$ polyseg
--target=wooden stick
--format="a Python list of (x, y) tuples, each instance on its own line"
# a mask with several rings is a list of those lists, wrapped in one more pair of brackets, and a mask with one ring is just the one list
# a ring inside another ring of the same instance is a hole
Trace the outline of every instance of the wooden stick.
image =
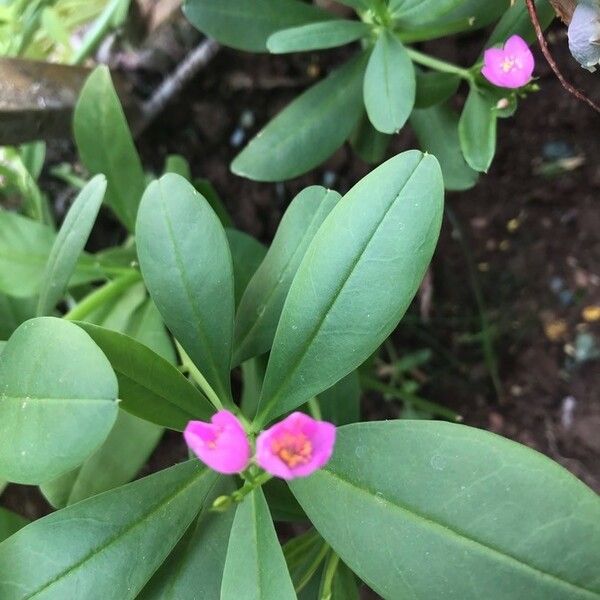
[(582, 92), (567, 81), (558, 67), (550, 51), (541, 26), (538, 17), (535, 5), (533, 0), (525, 0), (533, 27), (539, 44), (543, 54), (547, 62), (565, 90), (566, 90), (580, 101), (585, 103), (600, 114), (600, 106), (588, 97)]

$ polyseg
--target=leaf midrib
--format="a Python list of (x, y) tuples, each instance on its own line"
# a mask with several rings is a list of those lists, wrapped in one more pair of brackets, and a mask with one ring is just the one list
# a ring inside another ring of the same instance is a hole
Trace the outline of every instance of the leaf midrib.
[[(559, 577), (506, 552), (487, 543), (470, 536), (444, 523), (438, 521), (409, 507), (393, 501), (384, 496), (377, 496), (377, 504), (383, 504), (408, 515), (415, 521), (422, 522), (424, 526), (433, 529), (439, 529), (467, 544), (472, 545), (495, 558), (517, 565), (522, 569), (533, 572), (536, 577), (546, 578), (557, 584), (587, 595), (591, 598), (600, 598), (600, 593)], [(330, 469), (325, 468), (324, 472), (345, 485), (367, 496), (374, 501), (376, 493), (369, 488), (344, 478)]]
[[(199, 480), (211, 472), (206, 469), (202, 469), (199, 474), (193, 477), (175, 489), (172, 494), (168, 496), (160, 502), (124, 528), (116, 534), (106, 540), (74, 564), (65, 569), (51, 580), (45, 583), (39, 588), (23, 598), (23, 600), (30, 600), (63, 579), (125, 536), (139, 526), (144, 524), (147, 520), (167, 506), (190, 487), (196, 484)], [(214, 484), (209, 489), (204, 496), (203, 502), (213, 488)]]

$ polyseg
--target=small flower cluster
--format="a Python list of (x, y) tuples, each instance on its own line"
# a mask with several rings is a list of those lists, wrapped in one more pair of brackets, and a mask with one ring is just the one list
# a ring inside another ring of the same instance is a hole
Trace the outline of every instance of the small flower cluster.
[(488, 48), (484, 54), (484, 65), (481, 72), (486, 79), (498, 87), (513, 89), (522, 87), (531, 81), (535, 64), (533, 55), (524, 39), (517, 35), (512, 35), (501, 48)]
[[(331, 457), (336, 437), (336, 429), (333, 424), (316, 420), (301, 412), (294, 412), (280, 422), (259, 434), (256, 440), (255, 462), (269, 474), (288, 480), (307, 476), (324, 466)], [(184, 432), (184, 437), (187, 444), (200, 460), (215, 471), (226, 474), (240, 473), (248, 467), (252, 454), (252, 447), (242, 424), (234, 414), (222, 409), (212, 417), (210, 423), (199, 421), (190, 421)]]

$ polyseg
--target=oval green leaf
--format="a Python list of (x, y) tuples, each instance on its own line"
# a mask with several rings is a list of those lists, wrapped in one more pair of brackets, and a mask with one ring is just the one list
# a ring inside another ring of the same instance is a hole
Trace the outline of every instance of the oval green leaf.
[(354, 131), (350, 140), (352, 146), (354, 150), (362, 160), (369, 164), (378, 164), (384, 160), (391, 140), (391, 136), (380, 132), (374, 129), (365, 111)]
[[(217, 474), (201, 467), (198, 461), (189, 461), (140, 480), (81, 502), (34, 522), (0, 544), (0, 597), (4, 600), (22, 600), (33, 598), (48, 600), (64, 600), (68, 598), (101, 598), (105, 600), (133, 600), (182, 536), (200, 509), (218, 478)], [(132, 567), (132, 557), (138, 557)]]
[(461, 81), (459, 77), (453, 74), (434, 71), (425, 72), (420, 70), (417, 71), (416, 86), (415, 108), (420, 109), (428, 108), (446, 101), (455, 94)]
[(38, 303), (37, 312), (38, 316), (49, 315), (66, 290), (69, 281), (76, 267), (77, 261), (86, 244), (102, 203), (107, 186), (106, 179), (103, 175), (97, 175), (81, 190), (67, 214), (53, 244), (44, 273)]
[(493, 434), (459, 425), (429, 421), (389, 421), (350, 425), (339, 429), (334, 456), (327, 466), (310, 477), (293, 481), (290, 486), (316, 528), (353, 571), (384, 598), (423, 598), (507, 600), (517, 598), (532, 600), (591, 600), (600, 598), (600, 500), (592, 491), (556, 463), (531, 450)]
[(432, 257), (441, 225), (443, 206), (443, 184), (439, 166), (434, 157), (411, 150), (392, 158), (365, 177), (347, 193), (331, 212), (313, 239), (291, 285), (277, 329), (262, 391), (256, 427), (275, 417), (295, 408), (331, 386), (361, 364), (395, 328), (415, 295)]
[(230, 47), (253, 52), (267, 52), (266, 44), (269, 36), (277, 31), (306, 23), (325, 20), (333, 17), (328, 13), (298, 0), (218, 0), (187, 0), (184, 5), (184, 13), (193, 25), (205, 34)]
[(310, 242), (325, 219), (341, 197), (338, 193), (320, 186), (311, 186), (299, 193), (291, 203), (284, 215), (265, 258), (247, 286), (237, 312), (234, 333), (234, 354), (233, 365), (237, 365), (249, 358), (260, 355), (270, 350), (284, 302), (293, 278)]
[(410, 119), (410, 124), (418, 138), (422, 149), (433, 154), (439, 161), (443, 173), (445, 189), (453, 191), (462, 191), (472, 188), (478, 180), (478, 173), (467, 165), (461, 150), (458, 132), (458, 117), (448, 104), (442, 104), (426, 109), (414, 110)]
[(107, 179), (107, 203), (130, 232), (134, 230), (137, 208), (144, 189), (145, 180), (142, 165), (136, 149), (122, 108), (112, 83), (109, 70), (104, 66), (99, 66), (90, 75), (82, 89), (74, 113), (74, 135), (81, 160), (90, 172), (94, 174), (104, 173)]
[(271, 35), (267, 41), (267, 47), (270, 52), (275, 54), (295, 52), (300, 52), (331, 48), (341, 46), (358, 40), (368, 35), (372, 29), (363, 21), (354, 21), (337, 19), (327, 21), (307, 24), (279, 31)]
[(220, 221), (206, 200), (183, 178), (174, 174), (166, 174), (147, 188), (140, 205), (136, 227), (138, 255), (143, 276), (149, 291), (165, 323), (223, 402), (230, 397), (230, 370), (234, 312), (234, 291), (232, 259), (226, 235)]
[(117, 417), (117, 380), (106, 357), (86, 333), (73, 324), (59, 319), (44, 317), (25, 322), (14, 332), (0, 357), (0, 380), (2, 384), (0, 395), (0, 477), (17, 483), (38, 484), (48, 481), (74, 468), (92, 453), (107, 437)]
[(394, 133), (401, 129), (408, 119), (414, 107), (416, 91), (416, 78), (413, 64), (406, 50), (397, 37), (385, 29), (378, 38), (369, 60), (364, 79), (363, 89), (364, 101), (369, 120), (378, 131), (389, 134)]
[(235, 174), (259, 181), (282, 181), (302, 174), (320, 164), (337, 150), (351, 133), (362, 114), (363, 106), (361, 90), (365, 64), (365, 54), (360, 54), (320, 82), (310, 88), (292, 102), (269, 123), (264, 128), (233, 161), (231, 168)]
[(261, 243), (251, 236), (241, 231), (235, 229), (227, 228), (226, 232), (232, 257), (233, 267), (236, 307), (238, 306), (249, 282), (264, 259), (268, 249)]
[(91, 324), (79, 322), (79, 326), (84, 329), (102, 350), (110, 362), (119, 382), (119, 395), (121, 408), (142, 419), (181, 432), (190, 420), (209, 420), (214, 411), (213, 407), (202, 393), (184, 377), (177, 368), (145, 345), (124, 334)]
[(296, 600), (294, 589), (269, 511), (262, 489), (258, 488), (248, 494), (237, 508), (229, 540), (223, 575), (220, 600), (238, 600), (242, 597), (246, 600)]
[(460, 144), (463, 155), (468, 165), (476, 171), (487, 172), (495, 155), (496, 147), (497, 113), (496, 108), (496, 101), (493, 95), (472, 85), (460, 118), (458, 127)]

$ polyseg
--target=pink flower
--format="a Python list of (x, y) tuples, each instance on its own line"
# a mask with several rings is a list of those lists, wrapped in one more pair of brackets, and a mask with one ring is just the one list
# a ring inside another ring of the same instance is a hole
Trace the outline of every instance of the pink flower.
[(211, 418), (211, 423), (200, 421), (190, 421), (183, 434), (186, 442), (189, 447), (198, 457), (204, 463), (215, 471), (226, 474), (240, 473), (246, 468), (250, 459), (251, 449), (245, 430), (235, 415), (228, 411), (222, 409)]
[(260, 467), (269, 473), (287, 480), (308, 476), (326, 464), (330, 458), (333, 451), (336, 434), (336, 429), (334, 425), (327, 422), (315, 420), (302, 412), (294, 412), (286, 418), (260, 434), (257, 439), (256, 446), (256, 460)]
[(526, 42), (519, 35), (513, 35), (506, 42), (502, 48), (491, 48), (486, 50), (484, 54), (484, 65), (481, 72), (491, 83), (499, 87), (515, 89), (523, 86), (531, 80), (535, 64), (534, 58)]

